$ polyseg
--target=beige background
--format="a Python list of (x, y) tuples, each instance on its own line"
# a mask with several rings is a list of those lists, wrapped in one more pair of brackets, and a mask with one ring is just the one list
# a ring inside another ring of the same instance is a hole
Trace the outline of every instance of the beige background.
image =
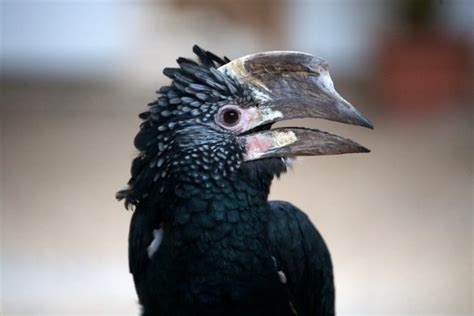
[[(265, 36), (225, 20), (201, 19), (210, 15), (195, 9), (179, 14), (164, 5), (152, 14), (148, 6), (127, 4), (131, 36), (127, 37), (128, 49), (120, 51), (120, 68), (104, 78), (93, 75), (74, 77), (31, 74), (3, 75), (0, 113), (1, 299), (0, 314), (6, 316), (21, 315), (137, 315), (137, 306), (132, 280), (127, 268), (127, 235), (130, 214), (113, 197), (128, 179), (130, 163), (135, 154), (132, 144), (139, 122), (137, 115), (155, 96), (152, 92), (165, 82), (159, 71), (165, 65), (172, 65), (177, 55), (190, 56), (190, 47), (195, 41), (233, 57), (254, 51), (281, 48), (300, 49), (296, 43), (278, 37), (265, 40)], [(307, 120), (290, 123), (314, 127), (348, 136), (373, 150), (370, 154), (307, 158), (299, 159), (292, 170), (272, 186), (271, 198), (291, 201), (308, 213), (327, 241), (333, 257), (336, 277), (338, 314), (343, 316), (372, 315), (469, 316), (473, 311), (473, 145), (472, 95), (467, 97), (457, 109), (409, 119), (386, 110), (374, 94), (374, 86), (360, 75), (360, 70), (342, 63), (333, 75), (338, 91), (365, 113), (376, 125), (375, 131), (316, 120)], [(302, 7), (295, 11), (284, 9), (282, 15), (290, 17), (305, 9), (305, 2), (299, 2)], [(373, 7), (367, 4), (350, 13), (358, 15)], [(217, 26), (227, 31), (227, 37), (213, 33)], [(296, 24), (286, 27), (282, 28), (288, 33)], [(175, 32), (165, 32), (166, 25)], [(385, 18), (381, 13), (374, 21)]]
[[(338, 296), (338, 309), (341, 315), (388, 315), (393, 310), (402, 315), (470, 315), (472, 292), (472, 126), (464, 116), (450, 116), (438, 121), (402, 126), (390, 117), (369, 115), (377, 126), (374, 131), (310, 121), (303, 123), (353, 137), (374, 150), (369, 154), (308, 158), (297, 160), (292, 171), (273, 184), (271, 198), (291, 201), (309, 213), (328, 243), (334, 259)], [(135, 153), (130, 145), (137, 128), (136, 110), (114, 110), (113, 104), (145, 104), (153, 95), (145, 92), (135, 97), (132, 92), (109, 88), (98, 91), (65, 87), (61, 89), (44, 87), (25, 93), (25, 88), (7, 89), (4, 100), (9, 104), (33, 102), (45, 108), (35, 111), (3, 111), (2, 116), (2, 271), (3, 307), (6, 314), (24, 312), (57, 312), (65, 315), (76, 311), (87, 314), (132, 314), (135, 309), (133, 284), (127, 270), (126, 239), (130, 214), (114, 198), (114, 194), (127, 180), (130, 161)], [(59, 110), (61, 104), (71, 102), (89, 109)], [(364, 99), (355, 95), (349, 99), (365, 104)]]

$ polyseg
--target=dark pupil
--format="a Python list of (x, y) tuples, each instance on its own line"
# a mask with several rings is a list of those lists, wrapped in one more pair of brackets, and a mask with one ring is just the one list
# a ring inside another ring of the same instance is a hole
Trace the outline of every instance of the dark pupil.
[(233, 110), (229, 110), (224, 113), (223, 118), (225, 123), (231, 125), (235, 124), (239, 119), (239, 114), (237, 111)]

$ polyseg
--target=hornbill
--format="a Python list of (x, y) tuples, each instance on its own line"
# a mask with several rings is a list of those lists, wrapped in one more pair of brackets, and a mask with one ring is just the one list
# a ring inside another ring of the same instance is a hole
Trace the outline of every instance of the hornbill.
[(330, 255), (322, 237), (304, 213), (288, 202), (267, 200), (272, 179), (285, 172), (289, 163), (297, 156), (369, 152), (366, 148), (350, 140), (315, 129), (303, 128), (271, 128), (273, 123), (284, 120), (303, 118), (318, 118), (373, 128), (368, 120), (336, 92), (324, 60), (305, 53), (286, 51), (275, 51), (254, 54), (230, 61), (194, 45), (197, 61), (181, 57), (177, 59), (178, 68), (165, 68), (163, 73), (173, 81), (159, 89), (159, 96), (140, 117), (142, 121), (134, 142), (139, 154), (133, 161), (128, 188), (117, 193), (117, 198), (125, 200), (126, 207), (134, 207), (129, 234), (129, 262), (143, 316), (192, 315), (313, 315), (326, 316), (335, 314), (333, 273)]

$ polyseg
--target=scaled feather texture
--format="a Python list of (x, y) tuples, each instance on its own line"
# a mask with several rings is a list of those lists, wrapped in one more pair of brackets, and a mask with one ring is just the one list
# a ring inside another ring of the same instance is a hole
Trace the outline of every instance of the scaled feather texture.
[[(165, 68), (163, 73), (171, 79), (171, 84), (160, 88), (158, 92), (159, 96), (140, 117), (142, 122), (134, 143), (139, 153), (132, 163), (131, 176), (127, 188), (117, 193), (117, 198), (124, 200), (127, 208), (134, 208), (129, 234), (129, 263), (144, 316), (193, 315), (270, 315), (327, 316), (334, 315), (334, 290), (332, 266), (328, 250), (321, 236), (305, 214), (290, 203), (278, 201), (267, 202), (272, 179), (286, 171), (288, 157), (281, 157), (244, 161), (245, 145), (237, 140), (236, 133), (216, 124), (216, 115), (222, 107), (231, 104), (243, 109), (260, 106), (258, 97), (245, 83), (223, 73), (218, 68), (230, 62), (194, 45), (197, 61), (182, 57), (177, 59), (178, 68)], [(271, 128), (270, 123), (248, 132)]]

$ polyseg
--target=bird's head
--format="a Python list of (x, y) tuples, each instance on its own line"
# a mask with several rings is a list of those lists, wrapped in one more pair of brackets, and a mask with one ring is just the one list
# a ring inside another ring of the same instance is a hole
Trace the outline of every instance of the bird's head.
[(353, 141), (315, 129), (299, 128), (271, 128), (272, 124), (279, 121), (302, 118), (318, 118), (372, 128), (372, 123), (336, 92), (329, 73), (327, 63), (321, 59), (305, 53), (282, 51), (259, 53), (232, 60), (218, 57), (196, 46), (193, 50), (199, 58), (198, 62), (184, 58), (177, 59), (180, 68), (166, 68), (163, 73), (172, 79), (171, 85), (160, 88), (158, 99), (150, 104), (148, 110), (140, 115), (142, 122), (140, 130), (135, 139), (135, 146), (140, 151), (132, 166), (132, 176), (129, 182), (129, 188), (118, 193), (117, 198), (125, 198), (128, 204), (137, 205), (155, 191), (160, 192), (170, 190), (170, 181), (207, 185), (213, 182), (218, 184), (246, 168), (262, 168), (273, 177), (286, 169), (286, 159), (303, 155), (325, 155), (364, 152), (370, 151)]

